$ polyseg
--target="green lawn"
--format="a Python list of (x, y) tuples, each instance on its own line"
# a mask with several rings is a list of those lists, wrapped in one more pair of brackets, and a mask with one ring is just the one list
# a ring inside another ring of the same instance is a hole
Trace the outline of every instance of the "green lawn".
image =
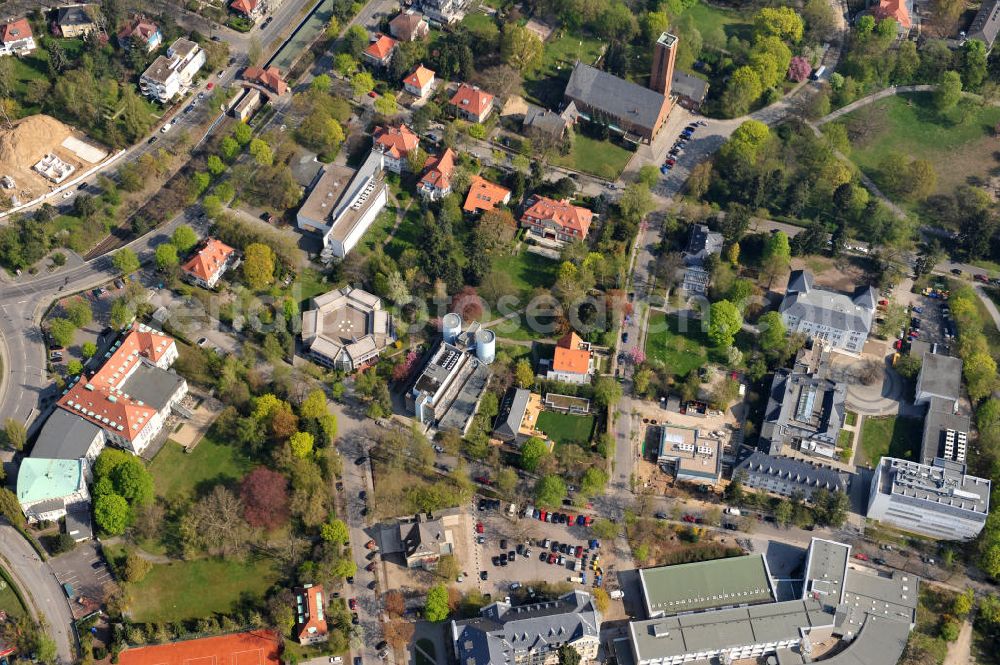
[(157, 495), (169, 499), (187, 496), (195, 496), (213, 485), (223, 482), (233, 482), (243, 477), (252, 467), (252, 463), (237, 446), (218, 442), (206, 435), (189, 455), (177, 442), (168, 441), (150, 464), (150, 471), (154, 479)]
[[(853, 112), (840, 121), (847, 126), (851, 136), (855, 136), (851, 157), (858, 166), (878, 182), (879, 163), (890, 153), (898, 152), (913, 158), (927, 159), (933, 164), (937, 175), (937, 193), (951, 193), (959, 186), (974, 178), (986, 180), (994, 166), (995, 140), (992, 136), (992, 130), (1000, 120), (1000, 108), (993, 106), (980, 107), (967, 100), (962, 104), (969, 104), (967, 116), (963, 122), (952, 124), (942, 119), (933, 108), (930, 92), (890, 97)], [(865, 132), (850, 131), (864, 126)]]
[(723, 9), (711, 6), (703, 2), (698, 2), (683, 13), (681, 17), (690, 17), (703, 38), (709, 35), (713, 31), (721, 27), (727, 39), (732, 36), (736, 36), (742, 39), (749, 39), (752, 32), (752, 23), (749, 13), (736, 10)]
[(634, 153), (610, 141), (601, 141), (593, 139), (578, 133), (574, 137), (572, 149), (569, 154), (556, 156), (552, 161), (556, 164), (571, 169), (591, 174), (609, 180), (616, 180)]
[(535, 71), (526, 73), (523, 86), (526, 98), (530, 101), (551, 108), (557, 108), (562, 99), (562, 95), (574, 63), (578, 60), (584, 63), (594, 65), (604, 52), (605, 44), (598, 38), (575, 33), (560, 32), (551, 37), (544, 45), (542, 65)]
[(647, 357), (664, 363), (668, 370), (680, 378), (686, 377), (690, 372), (708, 363), (711, 343), (701, 328), (701, 321), (691, 320), (686, 322), (686, 330), (681, 332), (681, 320), (675, 315), (668, 316), (661, 312), (654, 312), (649, 317), (645, 347)]
[(479, 11), (470, 11), (463, 19), (460, 24), (464, 27), (473, 32), (485, 29), (487, 30), (491, 27), (496, 29), (496, 24), (493, 18)]
[(244, 598), (260, 601), (267, 589), (279, 579), (279, 570), (272, 559), (255, 559), (245, 563), (212, 558), (176, 562), (164, 565), (155, 565), (143, 581), (133, 586), (130, 607), (130, 617), (137, 622), (169, 622), (206, 617), (216, 613), (226, 613), (232, 611), (237, 603), (244, 603)]
[(0, 611), (6, 612), (10, 616), (16, 619), (26, 614), (26, 611), (14, 590), (6, 580), (5, 573), (0, 576), (0, 607)]
[(858, 465), (866, 464), (874, 467), (881, 457), (887, 456), (916, 461), (920, 454), (923, 420), (919, 418), (890, 416), (888, 417), (865, 417), (862, 426), (860, 446), (856, 453), (856, 461)]
[(850, 411), (845, 411), (845, 424), (853, 427), (857, 425), (858, 414), (854, 412)]
[(385, 253), (396, 261), (406, 249), (416, 247), (418, 240), (418, 230), (422, 215), (421, 207), (418, 203), (414, 203), (407, 212), (389, 243), (385, 247)]
[(522, 296), (527, 296), (535, 288), (542, 287), (547, 288), (552, 286), (555, 281), (558, 262), (531, 252), (523, 251), (517, 254), (498, 257), (493, 262), (493, 269), (509, 274), (513, 281), (515, 287), (520, 291)]
[(564, 443), (570, 443), (585, 444), (589, 442), (593, 431), (595, 419), (592, 415), (582, 416), (559, 413), (548, 411), (544, 411), (539, 414), (536, 425), (537, 429), (542, 431), (557, 444)]

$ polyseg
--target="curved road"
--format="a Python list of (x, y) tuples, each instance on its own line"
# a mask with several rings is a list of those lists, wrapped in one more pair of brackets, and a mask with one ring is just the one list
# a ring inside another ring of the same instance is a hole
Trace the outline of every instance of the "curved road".
[(38, 621), (44, 614), (49, 636), (55, 641), (59, 663), (68, 665), (74, 661), (74, 638), (71, 627), (73, 619), (68, 603), (60, 585), (47, 563), (42, 562), (38, 555), (19, 533), (10, 525), (3, 523), (0, 527), (0, 563), (10, 574), (28, 604), (29, 613)]

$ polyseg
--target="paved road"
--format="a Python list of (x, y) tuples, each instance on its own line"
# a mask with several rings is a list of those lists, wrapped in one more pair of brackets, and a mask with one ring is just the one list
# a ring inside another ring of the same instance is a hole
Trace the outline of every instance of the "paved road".
[(28, 603), (30, 612), (37, 621), (43, 614), (47, 624), (47, 633), (55, 641), (59, 662), (68, 665), (74, 661), (75, 639), (71, 629), (72, 617), (65, 595), (48, 564), (42, 561), (34, 550), (14, 528), (5, 523), (0, 525), (0, 563), (9, 572)]

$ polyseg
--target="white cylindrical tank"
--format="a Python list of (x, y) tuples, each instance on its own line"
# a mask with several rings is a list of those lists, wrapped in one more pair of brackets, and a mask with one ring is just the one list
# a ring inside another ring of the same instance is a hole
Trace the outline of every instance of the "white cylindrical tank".
[(461, 316), (456, 313), (447, 313), (442, 320), (442, 333), (445, 342), (452, 344), (456, 342), (458, 336), (461, 332), (462, 328), (462, 321)]
[(478, 359), (484, 363), (489, 364), (493, 362), (495, 358), (495, 346), (496, 334), (491, 330), (480, 330), (476, 335), (476, 354)]

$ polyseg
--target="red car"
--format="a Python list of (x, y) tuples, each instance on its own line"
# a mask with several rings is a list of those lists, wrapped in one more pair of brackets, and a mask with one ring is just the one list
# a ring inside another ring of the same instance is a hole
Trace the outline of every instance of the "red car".
[(689, 523), (695, 523), (696, 519), (693, 515), (687, 514), (683, 516), (683, 521)]
[(552, 553), (551, 552), (548, 556), (547, 560), (549, 564), (553, 564), (556, 560), (556, 555)]
[(480, 534), (484, 533), (484, 525), (481, 521), (476, 524), (476, 532)]
[(353, 598), (349, 599), (349, 608), (354, 611), (357, 607), (357, 600), (356, 598)]
[(676, 159), (672, 158), (669, 159), (665, 161), (666, 165), (673, 167), (676, 163)]
[(586, 516), (585, 519), (585, 525), (589, 527), (592, 523), (594, 518), (590, 516)]
[(869, 561), (869, 557), (865, 554), (859, 552), (854, 555), (855, 558), (862, 561)]
[(213, 82), (209, 82), (206, 86), (207, 91), (208, 90), (212, 90), (214, 88), (214, 84)]
[(369, 97), (373, 98), (377, 98), (378, 96), (378, 94), (374, 91), (370, 91), (368, 94)]
[(577, 558), (581, 558), (583, 554), (583, 547), (580, 545), (578, 545), (575, 550), (575, 557)]
[(878, 304), (884, 306), (888, 305), (888, 300), (886, 299), (882, 299), (878, 301)]
[(901, 350), (902, 348), (902, 340), (897, 339), (894, 343), (893, 347), (897, 350)]
[(539, 521), (543, 521), (544, 523), (546, 521), (547, 513), (545, 510), (541, 511), (539, 517)]
[(375, 549), (376, 545), (376, 543), (374, 539), (370, 539), (365, 545), (366, 548), (370, 550)]

